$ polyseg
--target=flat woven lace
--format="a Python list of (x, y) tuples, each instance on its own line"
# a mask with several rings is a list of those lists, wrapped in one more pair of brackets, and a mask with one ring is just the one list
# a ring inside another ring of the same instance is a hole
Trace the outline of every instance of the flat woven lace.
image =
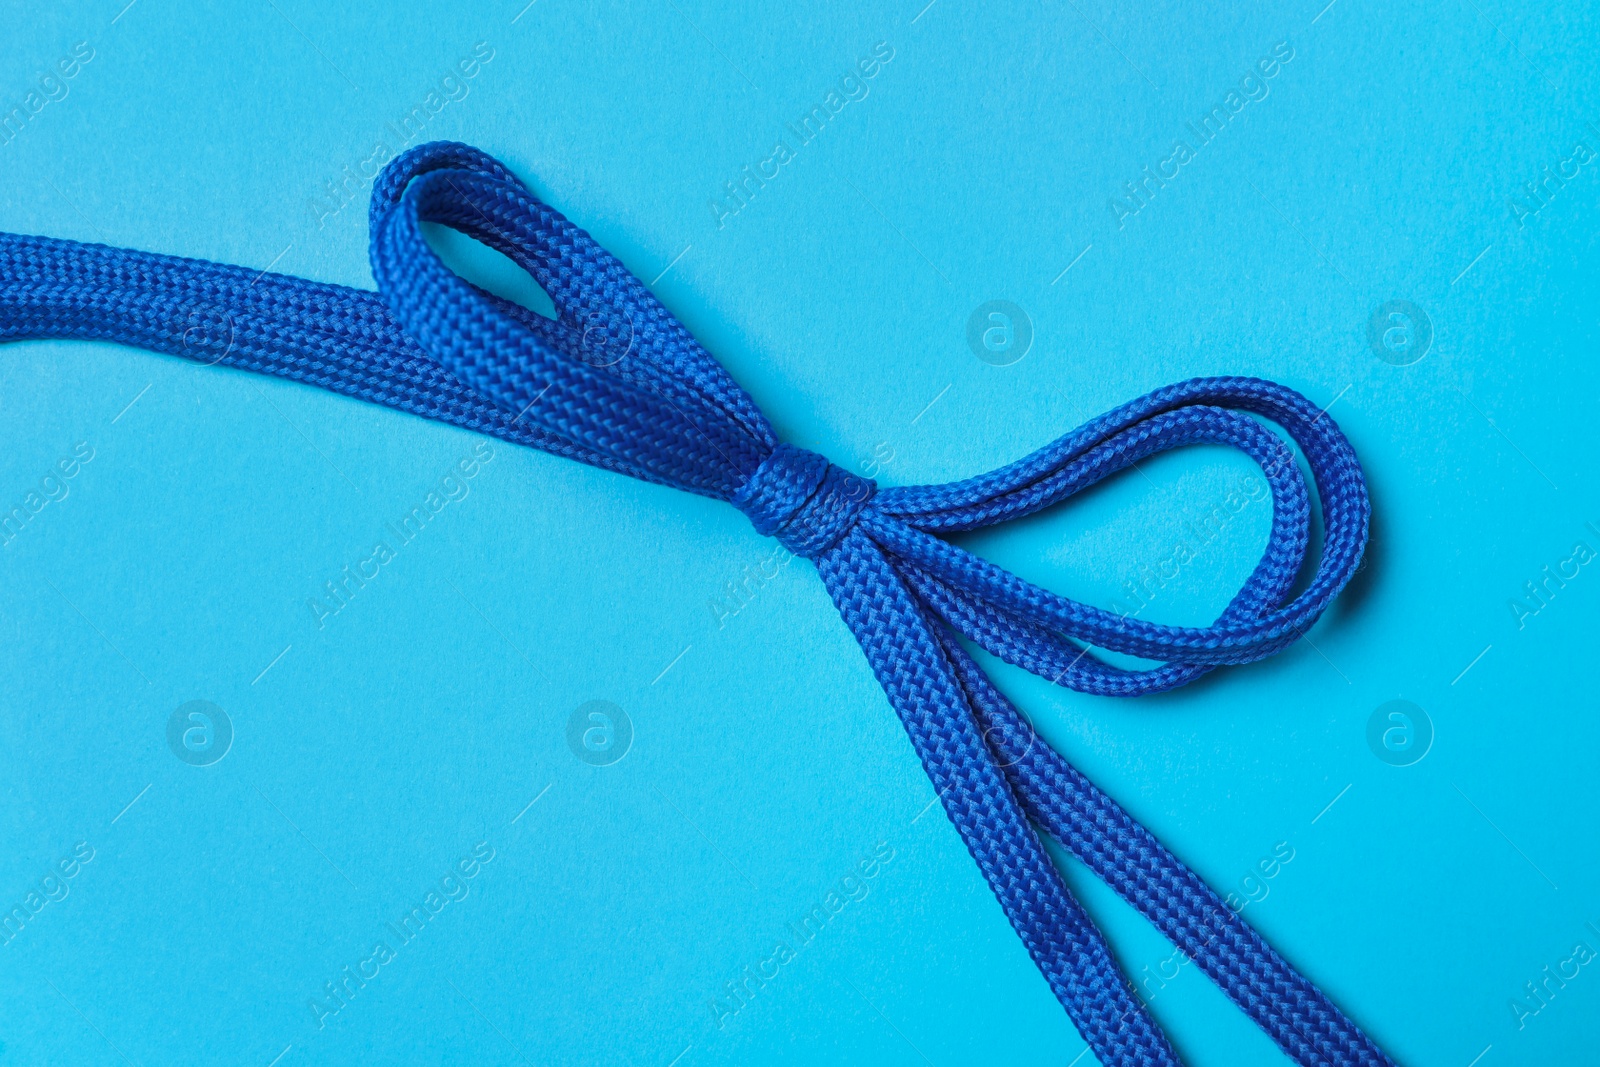
[[(1038, 737), (957, 638), (1060, 685), (1091, 694), (1132, 696), (1181, 686), (1218, 666), (1259, 661), (1300, 639), (1351, 577), (1365, 548), (1370, 505), (1358, 459), (1334, 421), (1294, 390), (1244, 376), (1196, 379), (1163, 388), (1102, 415), (1015, 463), (962, 482), (882, 489), (811, 452), (780, 443), (756, 404), (625, 267), (489, 156), (464, 144), (425, 144), (394, 160), (375, 182), (370, 218), (375, 293), (208, 262), (38, 237), (0, 234), (0, 339), (61, 338), (108, 341), (307, 383), (632, 476), (728, 501), (815, 568), (897, 712), (946, 812), (1043, 977), (1104, 1066), (1178, 1064), (1174, 1051), (1045, 851), (1038, 830), (1049, 834), (1145, 916), (1302, 1066), (1391, 1064), (1363, 1032), (1152, 835)], [(1212, 625), (1191, 628), (1144, 621), (1054, 595), (941, 538), (1037, 513), (1153, 454), (1191, 444), (1229, 444), (1260, 465), (1274, 500), (1270, 538), (1258, 565)], [(419, 223), (441, 223), (498, 250), (527, 271), (550, 296), (559, 316), (551, 320), (486, 292), (450, 272), (425, 242)], [(1275, 423), (1299, 446), (1321, 502), (1322, 541), (1314, 572), (1296, 596), (1289, 595), (1307, 557), (1312, 519), (1307, 482), (1291, 448), (1265, 422)], [(1093, 651), (1108, 650), (1159, 664), (1126, 670)]]

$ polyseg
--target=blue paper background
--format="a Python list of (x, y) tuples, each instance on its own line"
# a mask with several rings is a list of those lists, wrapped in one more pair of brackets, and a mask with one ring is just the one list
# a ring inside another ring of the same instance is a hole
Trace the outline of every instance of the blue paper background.
[[(469, 3), (425, 13), (376, 4), (98, 0), (13, 10), (0, 44), (0, 115), (23, 106), (42, 73), (85, 41), (94, 55), (0, 143), (0, 227), (196, 256), (366, 287), (365, 187), (328, 197), (421, 104), (420, 140), (455, 137), (488, 149), (625, 261), (744, 383), (787, 437), (893, 484), (949, 479), (997, 466), (1147, 389), (1196, 374), (1253, 373), (1297, 387), (1344, 426), (1368, 469), (1376, 514), (1369, 566), (1306, 641), (1273, 660), (1135, 703), (1086, 698), (1000, 666), (995, 676), (1065, 753), (1223, 891), (1259, 896), (1244, 912), (1404, 1064), (1582, 1062), (1600, 1033), (1600, 971), (1585, 965), (1541, 1007), (1523, 987), (1600, 937), (1593, 669), (1600, 581), (1585, 565), (1534, 613), (1509, 606), (1600, 526), (1594, 454), (1598, 159), (1535, 202), (1524, 189), (1583, 145), (1600, 152), (1600, 23), (1585, 3), (1114, 5), (1099, 3), (872, 5)], [(945, 821), (889, 707), (804, 561), (784, 566), (732, 508), (501, 444), (456, 500), (321, 629), (307, 603), (473, 451), (473, 435), (295, 385), (108, 346), (26, 342), (0, 358), (0, 504), (9, 512), (81, 441), (94, 455), (0, 551), (0, 903), (19, 903), (82, 841), (94, 854), (0, 951), (0, 1064), (731, 1063), (1092, 1063)], [(1248, 477), (1237, 456), (1193, 451), (1159, 460), (1051, 516), (969, 542), (1056, 591), (1110, 605)], [(1110, 892), (1065, 868), (1191, 1064), (1282, 1063), (1271, 1044)], [(1268, 509), (1252, 503), (1158, 591), (1143, 617), (1201, 623), (1226, 602), (1264, 541)], [(711, 1005), (881, 843), (893, 858), (736, 1014)], [(1135, 213), (1109, 206), (1281, 42), (1293, 57)], [(632, 719), (632, 750), (611, 767), (583, 764), (567, 745), (568, 716), (588, 700), (613, 701)], [(196, 698), (224, 708), (236, 736), (221, 762), (190, 767), (167, 745), (168, 717)], [(969, 314), (994, 298), (1025, 309), (1032, 348), (1009, 367), (981, 362), (965, 341)], [(1396, 768), (1368, 747), (1368, 718), (1394, 698), (1423, 708), (1435, 736), (1423, 760)], [(1411, 301), (1431, 319), (1432, 344), (1408, 367), (1377, 358), (1367, 322), (1389, 300)], [(494, 855), (410, 944), (385, 932), (482, 841)], [(881, 41), (894, 55), (808, 145), (787, 130)], [(382, 939), (395, 958), (322, 1025), (308, 1003)], [(794, 157), (735, 214), (711, 204), (783, 138)], [(434, 115), (425, 101), (480, 41), (493, 53)], [(515, 291), (503, 268), (443, 238), (448, 253)], [(1269, 880), (1242, 881), (1283, 842), (1294, 854)], [(764, 567), (737, 615), (711, 606)]]

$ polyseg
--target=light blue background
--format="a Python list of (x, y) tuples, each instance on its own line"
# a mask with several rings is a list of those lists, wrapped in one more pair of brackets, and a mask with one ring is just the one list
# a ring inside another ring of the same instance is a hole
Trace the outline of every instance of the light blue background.
[[(1300, 389), (1348, 431), (1367, 469), (1376, 512), (1370, 563), (1307, 641), (1271, 661), (1135, 703), (1086, 698), (1000, 666), (994, 675), (1056, 745), (1225, 893), (1284, 841), (1295, 854), (1244, 913), (1406, 1065), (1583, 1062), (1600, 1036), (1600, 968), (1587, 967), (1520, 1028), (1509, 1002), (1581, 940), (1600, 951), (1594, 675), (1600, 576), (1587, 567), (1521, 628), (1508, 603), (1600, 524), (1595, 445), (1598, 163), (1520, 225), (1507, 200), (1583, 143), (1600, 152), (1600, 29), (1592, 4), (1471, 0), (1397, 7), (1364, 0), (1250, 5), (858, 4), (453, 4), (435, 14), (303, 0), (98, 0), (11, 10), (0, 45), (0, 113), (21, 104), (39, 72), (87, 40), (95, 56), (0, 152), (0, 229), (110, 242), (368, 287), (364, 191), (337, 213), (307, 206), (483, 40), (495, 54), (422, 132), (484, 147), (622, 258), (735, 374), (789, 438), (853, 467), (892, 452), (878, 479), (896, 485), (966, 476), (1013, 459), (1116, 403), (1193, 374), (1254, 373)], [(0, 1064), (350, 1064), (1092, 1063), (948, 826), (883, 696), (805, 562), (791, 563), (721, 627), (709, 603), (773, 551), (732, 508), (509, 446), (323, 630), (305, 603), (473, 448), (473, 435), (295, 385), (102, 345), (27, 342), (0, 357), (0, 501), (8, 511), (80, 440), (95, 456), (0, 554), (0, 903), (15, 904), (80, 840), (96, 854), (0, 954)], [(1057, 591), (1107, 605), (1247, 473), (1236, 456), (1192, 452), (1159, 460), (1053, 515), (969, 543)], [(1065, 868), (1191, 1064), (1282, 1063), (1271, 1044), (1110, 892)], [(470, 887), (320, 1030), (307, 1004), (480, 841), (497, 850)], [(748, 206), (719, 225), (710, 202), (880, 41), (895, 58)], [(1202, 623), (1227, 601), (1265, 540), (1267, 509), (1255, 504), (1161, 591), (1144, 617)], [(895, 857), (755, 999), (719, 1028), (708, 1004), (881, 841)], [(1284, 40), (1295, 57), (1148, 205), (1120, 225), (1107, 203)], [(1007, 368), (979, 362), (964, 340), (970, 311), (991, 298), (1021, 304), (1036, 330), (1031, 352)], [(569, 714), (591, 698), (616, 702), (634, 722), (633, 750), (612, 767), (581, 764), (564, 739)], [(167, 748), (167, 717), (192, 698), (224, 707), (237, 734), (222, 762), (192, 768)], [(1397, 769), (1367, 747), (1368, 715), (1396, 697), (1422, 706), (1437, 734), (1424, 760)], [(1435, 337), (1421, 362), (1392, 367), (1367, 345), (1368, 316), (1392, 298), (1425, 308)]]

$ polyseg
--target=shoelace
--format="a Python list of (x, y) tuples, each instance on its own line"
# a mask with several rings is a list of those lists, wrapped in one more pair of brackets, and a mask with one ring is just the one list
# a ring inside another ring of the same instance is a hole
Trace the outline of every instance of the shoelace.
[[(1102, 1064), (1113, 1067), (1178, 1064), (1177, 1057), (1044, 850), (1037, 826), (1080, 859), (1211, 977), (1294, 1061), (1307, 1067), (1392, 1064), (1365, 1034), (1154, 837), (1033, 733), (955, 635), (1052, 682), (1091, 694), (1130, 696), (1178, 687), (1219, 666), (1260, 660), (1297, 641), (1352, 576), (1365, 547), (1370, 506), (1360, 465), (1340, 429), (1300, 394), (1271, 382), (1241, 377), (1194, 379), (1161, 389), (1096, 418), (1022, 460), (987, 474), (946, 485), (880, 488), (812, 452), (781, 443), (753, 401), (625, 267), (486, 154), (460, 143), (425, 144), (392, 161), (374, 184), (370, 252), (378, 293), (219, 264), (46, 238), (0, 234), (0, 337), (103, 340), (300, 381), (637, 477), (728, 501), (795, 553), (811, 560), (897, 712), (947, 814), (1043, 976)], [(1270, 539), (1260, 562), (1216, 621), (1202, 628), (1136, 620), (1054, 595), (940, 538), (1037, 513), (1152, 454), (1197, 443), (1232, 445), (1261, 466), (1274, 499)], [(420, 222), (451, 227), (509, 256), (549, 293), (560, 318), (551, 320), (494, 296), (454, 275), (423, 241)], [(1253, 415), (1278, 424), (1301, 449), (1320, 498), (1324, 533), (1316, 572), (1298, 596), (1288, 595), (1306, 557), (1311, 526), (1307, 483), (1288, 445)], [(1096, 647), (1160, 663), (1151, 669), (1125, 670), (1095, 655)]]

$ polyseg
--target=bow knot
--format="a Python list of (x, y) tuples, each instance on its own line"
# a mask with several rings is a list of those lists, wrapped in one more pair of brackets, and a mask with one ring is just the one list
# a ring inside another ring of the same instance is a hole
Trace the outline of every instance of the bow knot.
[[(959, 482), (883, 489), (807, 450), (781, 443), (755, 402), (623, 265), (486, 154), (465, 145), (434, 142), (394, 159), (375, 183), (371, 215), (375, 294), (250, 269), (0, 233), (0, 338), (67, 337), (113, 341), (298, 380), (625, 474), (732, 502), (763, 533), (810, 560), (886, 691), (945, 810), (1052, 990), (1106, 1067), (1174, 1067), (1178, 1058), (1118, 967), (1104, 939), (1063, 882), (1034, 828), (1045, 830), (1154, 923), (1303, 1067), (1391, 1067), (1381, 1050), (1182, 863), (1030, 729), (956, 636), (1064, 687), (1096, 694), (1130, 696), (1178, 687), (1219, 666), (1264, 659), (1299, 639), (1355, 573), (1366, 542), (1369, 502), (1359, 462), (1333, 420), (1293, 390), (1252, 378), (1190, 379), (1122, 405), (1006, 467)], [(1230, 445), (1258, 464), (1273, 502), (1267, 549), (1243, 586), (1209, 627), (1172, 626), (1085, 605), (1032, 585), (942, 538), (1038, 513), (1155, 454), (1190, 445)], [(558, 314), (552, 320), (500, 299), (454, 275), (425, 243), (422, 223), (442, 223), (506, 254), (546, 290)], [(1308, 486), (1293, 450), (1261, 421), (1277, 423), (1298, 446), (1321, 503), (1321, 551), (1308, 582), (1296, 591), (1313, 531)], [(227, 345), (197, 346), (183, 329), (202, 311), (227, 323)], [(1094, 652), (1099, 648), (1154, 662), (1152, 667), (1119, 667)]]
[(729, 500), (750, 519), (758, 533), (774, 537), (796, 555), (813, 560), (838, 543), (856, 522), (876, 491), (876, 483), (844, 470), (817, 453), (781, 442)]

